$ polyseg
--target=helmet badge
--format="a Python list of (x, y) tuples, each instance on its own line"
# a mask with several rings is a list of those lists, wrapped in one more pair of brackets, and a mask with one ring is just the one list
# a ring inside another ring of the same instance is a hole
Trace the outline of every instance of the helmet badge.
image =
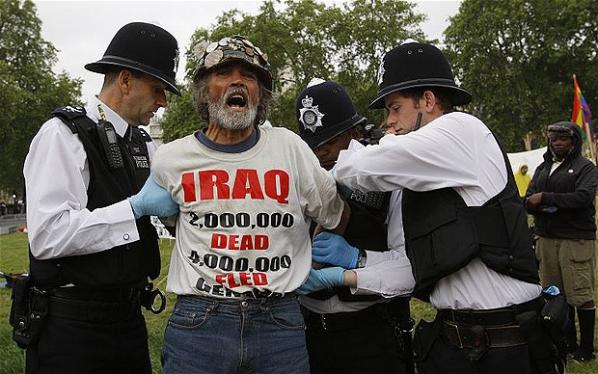
[(321, 113), (318, 108), (318, 105), (313, 106), (313, 98), (306, 95), (301, 101), (303, 106), (300, 110), (300, 120), (304, 127), (310, 130), (315, 133), (316, 129), (323, 126), (321, 121), (325, 114)]

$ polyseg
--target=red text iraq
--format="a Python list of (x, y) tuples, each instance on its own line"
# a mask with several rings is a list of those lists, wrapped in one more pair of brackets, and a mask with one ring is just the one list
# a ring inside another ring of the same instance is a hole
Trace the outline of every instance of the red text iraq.
[(274, 200), (281, 204), (288, 204), (289, 184), (289, 175), (283, 170), (274, 169), (266, 171), (260, 176), (256, 169), (237, 169), (236, 171), (218, 170), (203, 170), (195, 172), (187, 172), (182, 174), (181, 181), (183, 188), (185, 202), (192, 202), (200, 200), (211, 200), (248, 199), (263, 200), (267, 198)]

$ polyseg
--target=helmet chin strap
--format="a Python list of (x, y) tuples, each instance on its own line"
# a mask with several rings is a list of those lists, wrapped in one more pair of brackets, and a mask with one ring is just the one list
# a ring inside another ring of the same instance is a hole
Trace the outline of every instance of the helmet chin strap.
[(422, 117), (422, 113), (420, 112), (418, 112), (416, 120), (415, 125), (412, 131), (417, 131), (421, 126)]

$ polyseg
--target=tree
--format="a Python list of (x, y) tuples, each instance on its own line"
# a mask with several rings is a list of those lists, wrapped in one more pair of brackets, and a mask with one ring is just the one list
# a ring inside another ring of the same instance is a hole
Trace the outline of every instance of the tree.
[(547, 125), (557, 121), (570, 119), (572, 107), (573, 93), (572, 75), (576, 73), (582, 85), (582, 89), (591, 107), (598, 109), (598, 65), (595, 60), (598, 46), (598, 2), (591, 0), (581, 0), (573, 2), (565, 0), (513, 0), (508, 2), (476, 0), (464, 0), (460, 6), (459, 13), (453, 17), (445, 33), (447, 52), (464, 87), (472, 91), (474, 99), (471, 109), (494, 130), (509, 151), (523, 150), (524, 144), (521, 140), (530, 130), (539, 139), (545, 139), (543, 131)]
[(0, 0), (0, 102), (2, 109), (0, 113), (0, 160), (0, 189), (11, 191), (22, 191), (23, 186), (22, 167), (31, 140), (43, 122), (47, 119), (54, 108), (65, 105), (79, 104), (81, 82), (70, 78), (64, 74), (55, 75), (51, 69), (56, 60), (56, 49), (41, 37), (41, 22), (36, 15), (35, 5), (29, 0)]
[[(402, 1), (354, 0), (339, 7), (326, 5), (312, 0), (292, 1), (268, 0), (261, 6), (259, 14), (251, 16), (235, 10), (224, 13), (210, 30), (198, 29), (192, 37), (191, 47), (187, 53), (187, 87), (196, 64), (196, 58), (193, 53), (194, 46), (203, 40), (216, 41), (223, 37), (233, 35), (243, 35), (268, 54), (275, 82), (274, 98), (268, 119), (275, 125), (296, 129), (295, 108), (295, 98), (313, 77), (334, 80), (345, 86), (355, 102), (360, 113), (367, 114), (367, 107), (377, 93), (376, 78), (377, 69), (384, 53), (408, 38), (424, 41), (425, 37), (419, 26), (426, 16), (414, 13), (414, 4)], [(162, 122), (165, 141), (171, 140), (197, 129), (200, 124), (192, 110), (191, 96), (186, 88), (181, 98), (172, 97), (171, 106), (166, 112)], [(371, 118), (376, 124), (383, 116), (378, 110)]]

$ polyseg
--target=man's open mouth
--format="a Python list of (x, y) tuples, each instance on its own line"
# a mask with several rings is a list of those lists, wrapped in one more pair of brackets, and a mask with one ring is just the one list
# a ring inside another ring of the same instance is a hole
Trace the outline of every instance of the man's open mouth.
[(226, 100), (226, 103), (229, 107), (234, 108), (242, 108), (246, 107), (247, 103), (247, 99), (245, 95), (241, 93), (236, 93), (229, 95)]

